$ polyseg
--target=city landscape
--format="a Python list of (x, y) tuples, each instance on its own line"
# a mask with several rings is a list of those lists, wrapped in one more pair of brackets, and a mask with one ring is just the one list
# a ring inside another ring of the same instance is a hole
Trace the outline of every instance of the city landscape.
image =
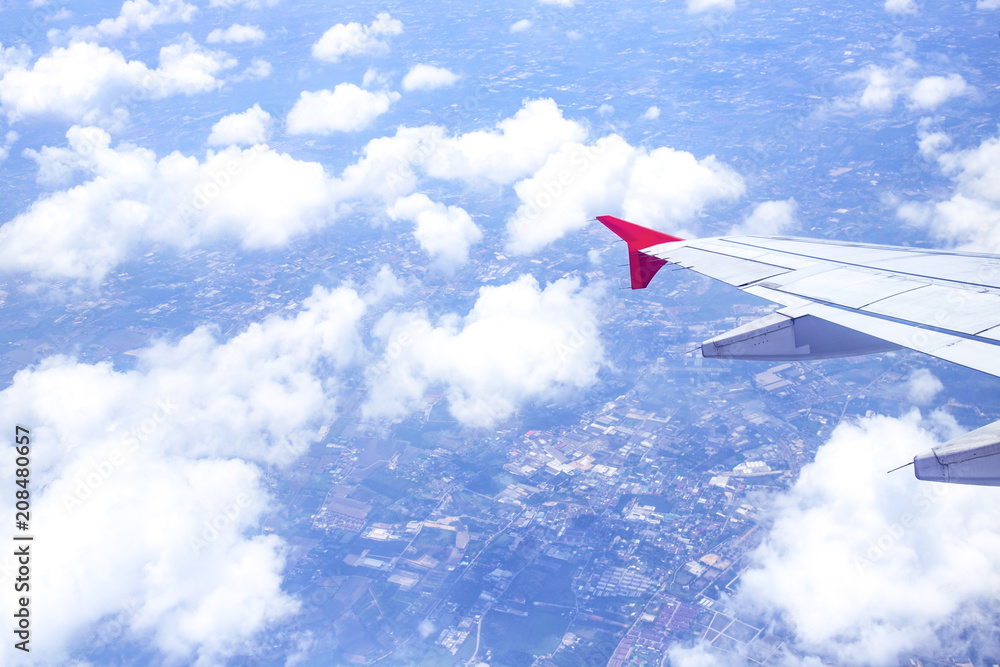
[[(797, 363), (731, 362), (702, 359), (695, 349), (703, 340), (767, 313), (774, 307), (686, 271), (660, 277), (659, 288), (633, 293), (617, 289), (599, 327), (608, 340), (610, 366), (631, 366), (641, 371), (613, 374), (599, 395), (578, 396), (569, 403), (530, 406), (493, 429), (462, 427), (449, 413), (443, 396), (429, 392), (417, 414), (392, 421), (363, 420), (360, 409), (367, 387), (363, 377), (344, 387), (339, 418), (320, 427), (306, 455), (265, 471), (265, 482), (281, 510), (262, 521), (260, 532), (281, 535), (289, 544), (286, 585), (304, 604), (296, 620), (233, 664), (279, 664), (296, 634), (309, 630), (324, 664), (513, 665), (667, 665), (669, 647), (700, 640), (749, 664), (780, 664), (789, 658), (781, 628), (768, 619), (734, 616), (726, 607), (766, 530), (767, 508), (843, 420), (907, 411), (906, 379), (927, 366), (948, 380), (952, 398), (943, 408), (969, 427), (990, 421), (975, 398), (988, 390), (989, 379), (907, 351), (854, 359)], [(271, 267), (245, 285), (231, 253), (197, 251), (183, 260), (203, 262), (216, 276), (163, 303), (147, 296), (149, 325), (116, 328), (98, 324), (105, 313), (127, 307), (128, 293), (110, 291), (79, 313), (62, 315), (68, 334), (30, 337), (6, 357), (10, 369), (70, 345), (123, 367), (134, 364), (133, 350), (164, 334), (160, 323), (182, 304), (213, 313), (212, 300), (228, 294), (211, 317), (234, 335), (246, 324), (286, 309), (288, 296), (269, 291), (277, 273), (287, 285), (310, 267), (335, 267), (360, 279), (368, 265), (391, 256), (381, 242), (370, 242), (349, 262), (314, 250), (295, 261)], [(625, 252), (596, 224), (580, 237), (578, 248), (543, 268), (572, 276), (587, 268), (586, 250), (596, 246), (613, 258)], [(121, 620), (112, 616), (92, 636), (87, 659), (100, 664), (119, 652)], [(980, 665), (989, 655), (912, 655), (907, 665)], [(538, 265), (502, 259), (476, 265), (482, 282)], [(432, 301), (440, 290), (459, 300), (475, 296), (457, 280), (437, 285), (421, 297)], [(188, 536), (195, 554), (212, 532)]]

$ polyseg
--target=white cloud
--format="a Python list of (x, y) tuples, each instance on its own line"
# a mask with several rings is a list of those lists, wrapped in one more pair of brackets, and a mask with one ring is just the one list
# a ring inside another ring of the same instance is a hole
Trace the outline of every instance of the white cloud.
[(527, 19), (522, 19), (511, 25), (510, 30), (511, 33), (516, 33), (525, 31), (531, 28), (533, 24), (531, 20)]
[(118, 17), (111, 19), (103, 19), (96, 26), (76, 27), (70, 28), (67, 33), (71, 39), (78, 41), (96, 40), (103, 37), (116, 38), (129, 34), (143, 33), (150, 30), (157, 25), (181, 22), (189, 24), (197, 11), (196, 7), (181, 0), (160, 0), (156, 5), (147, 0), (127, 0), (123, 3)]
[(604, 361), (597, 325), (597, 294), (574, 279), (561, 279), (542, 288), (532, 276), (525, 274), (512, 283), (496, 287), (482, 287), (474, 307), (465, 317), (449, 313), (433, 324), (425, 312), (388, 313), (376, 326), (374, 332), (386, 344), (386, 355), (367, 370), (370, 389), (362, 412), (370, 417), (398, 417), (420, 406), (427, 390), (442, 386), (452, 415), (465, 425), (488, 427), (509, 417), (524, 401), (544, 400), (593, 384)]
[(160, 49), (160, 66), (155, 72), (160, 91), (159, 95), (165, 96), (175, 94), (191, 94), (215, 90), (222, 86), (222, 82), (215, 76), (224, 70), (235, 67), (237, 61), (224, 52), (206, 50), (196, 43), (188, 34), (179, 42)]
[(229, 77), (226, 81), (233, 83), (244, 81), (254, 81), (266, 78), (271, 74), (272, 68), (271, 64), (266, 60), (259, 58), (253, 58), (250, 65), (239, 74)]
[(362, 82), (362, 87), (367, 88), (379, 87), (380, 88), (387, 88), (389, 85), (390, 78), (388, 74), (381, 72), (376, 67), (369, 67), (364, 74)]
[(313, 58), (335, 63), (346, 57), (357, 55), (381, 55), (387, 53), (389, 48), (384, 38), (400, 34), (403, 30), (403, 24), (386, 13), (379, 13), (374, 21), (366, 27), (356, 21), (346, 24), (336, 24), (325, 32), (312, 48)]
[(404, 282), (396, 276), (388, 264), (383, 264), (379, 269), (376, 275), (367, 285), (368, 290), (364, 296), (365, 303), (369, 305), (379, 303), (392, 298), (402, 296), (406, 291), (406, 286)]
[(889, 68), (872, 65), (850, 75), (846, 78), (863, 81), (865, 87), (857, 97), (851, 100), (838, 100), (840, 106), (856, 106), (866, 109), (885, 112), (891, 110), (900, 96), (905, 96), (911, 109), (920, 111), (933, 110), (948, 100), (971, 93), (972, 89), (959, 74), (937, 75), (915, 79), (913, 75), (919, 66), (911, 58), (905, 58)]
[(131, 100), (153, 92), (156, 86), (146, 65), (138, 61), (127, 61), (116, 51), (90, 43), (75, 42), (66, 47), (55, 48), (48, 55), (40, 57), (30, 69), (24, 64), (10, 68), (0, 81), (0, 105), (11, 123), (26, 117), (40, 115), (50, 115), (88, 123), (103, 122), (108, 125), (115, 115), (127, 114), (124, 108)]
[(908, 92), (911, 107), (920, 110), (933, 110), (948, 100), (966, 94), (969, 88), (964, 78), (957, 74), (951, 74), (946, 76), (931, 76), (923, 78), (916, 82)]
[(688, 11), (693, 13), (707, 11), (715, 9), (727, 10), (731, 10), (735, 8), (735, 0), (687, 0), (687, 5)]
[(659, 118), (661, 111), (658, 106), (652, 105), (642, 114), (642, 118), (646, 120), (655, 120)]
[(160, 48), (160, 68), (150, 69), (140, 61), (127, 61), (119, 52), (88, 42), (74, 42), (66, 47), (58, 47), (38, 59), (30, 68), (22, 64), (9, 68), (0, 81), (0, 106), (10, 123), (32, 116), (52, 116), (75, 122), (117, 128), (128, 118), (128, 106), (144, 99), (157, 99), (176, 94), (194, 94), (217, 89), (222, 83), (215, 75), (234, 66), (236, 61), (223, 52), (205, 50), (186, 34), (177, 43)]
[(976, 8), (980, 10), (989, 10), (996, 9), (1000, 8), (1000, 0), (977, 0)]
[(951, 140), (949, 136), (942, 132), (934, 132), (920, 131), (919, 134), (918, 148), (921, 155), (928, 160), (933, 160), (945, 149), (951, 145)]
[(334, 218), (336, 204), (330, 190), (331, 181), (320, 164), (301, 161), (263, 146), (242, 150), (233, 146), (219, 152), (208, 151), (203, 161), (175, 152), (159, 159), (149, 150), (134, 147), (110, 148), (110, 136), (100, 129), (73, 127), (67, 134), (70, 148), (47, 148), (32, 154), (49, 181), (57, 182), (75, 171), (81, 171), (90, 179), (78, 186), (40, 198), (29, 209), (0, 227), (0, 243), (18, 253), (18, 259), (4, 265), (8, 271), (29, 271), (38, 278), (100, 282), (111, 268), (153, 242), (184, 249), (213, 238), (236, 237), (248, 248), (279, 247), (291, 238), (327, 224)]
[(662, 225), (672, 226), (692, 220), (705, 206), (714, 201), (730, 201), (740, 198), (746, 189), (742, 177), (730, 167), (718, 161), (712, 154), (700, 160), (690, 153), (662, 146), (647, 153), (643, 150), (638, 153), (629, 175), (628, 188), (622, 207), (628, 219), (646, 223), (655, 221)]
[(272, 119), (269, 113), (261, 109), (260, 105), (256, 104), (245, 112), (226, 115), (213, 125), (208, 141), (209, 145), (221, 145), (226, 146), (234, 144), (246, 145), (263, 144), (269, 138)]
[(936, 201), (922, 202), (909, 201), (900, 205), (896, 213), (908, 223), (927, 228), (935, 238), (968, 250), (983, 252), (1000, 252), (1000, 148), (1000, 137), (987, 138), (976, 148), (946, 152), (942, 150), (951, 142), (943, 133), (922, 134), (920, 147), (923, 155), (936, 161), (943, 174), (953, 180), (953, 193), (950, 198)]
[(939, 392), (944, 389), (943, 383), (927, 369), (920, 369), (913, 372), (907, 380), (906, 386), (908, 399), (914, 404), (923, 406), (929, 404)]
[(378, 198), (388, 205), (398, 197), (413, 193), (421, 176), (417, 171), (447, 138), (443, 128), (436, 126), (423, 126), (415, 128), (398, 126), (395, 135), (373, 139), (362, 150), (361, 158), (344, 169), (339, 178), (335, 179), (332, 187), (338, 198)]
[(596, 211), (620, 211), (628, 220), (689, 236), (694, 235), (684, 228), (704, 207), (715, 201), (735, 200), (742, 196), (745, 186), (740, 175), (711, 156), (699, 160), (689, 153), (664, 147), (649, 151), (631, 146), (618, 135), (608, 135), (591, 144), (570, 143), (548, 158), (544, 166), (531, 177), (515, 184), (515, 190), (522, 203), (507, 222), (510, 251), (518, 253), (532, 253), (570, 232), (583, 227)]
[(839, 425), (789, 491), (777, 497), (770, 508), (773, 524), (764, 542), (751, 556), (753, 564), (744, 574), (734, 603), (746, 613), (780, 621), (793, 632), (792, 653), (815, 654), (841, 664), (896, 665), (900, 652), (931, 652), (956, 655), (978, 644), (977, 627), (982, 629), (982, 606), (1000, 586), (1000, 518), (983, 499), (982, 488), (920, 482), (904, 471), (886, 475), (886, 471), (937, 445), (936, 420), (922, 420), (916, 410), (902, 419), (876, 417)]
[(10, 150), (14, 143), (18, 140), (19, 136), (17, 132), (10, 130), (5, 135), (3, 144), (0, 147), (0, 161), (6, 160), (9, 155)]
[[(260, 520), (273, 508), (259, 468), (262, 464), (290, 465), (314, 439), (318, 428), (335, 418), (336, 381), (330, 377), (352, 363), (359, 350), (358, 324), (366, 306), (352, 288), (316, 289), (293, 318), (270, 317), (227, 342), (219, 342), (203, 327), (174, 343), (160, 342), (140, 352), (137, 370), (118, 372), (108, 363), (84, 364), (65, 357), (50, 358), (20, 373), (0, 396), (0, 414), (4, 419), (30, 422), (36, 442), (48, 444), (33, 451), (33, 530), (48, 547), (34, 554), (33, 565), (48, 575), (32, 582), (32, 629), (47, 640), (31, 650), (39, 664), (67, 664), (75, 652), (89, 653), (100, 642), (102, 622), (121, 622), (126, 637), (161, 653), (165, 662), (203, 665), (220, 664), (297, 611), (300, 603), (281, 588), (286, 546), (276, 535), (260, 535)], [(15, 653), (9, 641), (0, 650), (4, 664), (13, 664)], [(4, 595), (0, 605), (9, 617), (13, 598)], [(1, 463), (5, 475), (13, 475), (11, 461)], [(4, 511), (12, 510), (12, 499), (0, 500)]]
[(421, 175), (442, 179), (462, 181), (476, 187), (492, 184), (508, 184), (531, 173), (542, 165), (551, 153), (567, 142), (585, 139), (587, 132), (582, 125), (564, 118), (558, 106), (550, 99), (525, 101), (523, 106), (516, 114), (497, 123), (495, 129), (474, 131), (458, 135), (449, 135), (443, 127), (430, 125), (416, 128), (398, 127), (395, 136), (376, 138), (363, 148), (362, 159), (345, 169), (335, 188), (339, 192), (364, 192), (382, 199), (387, 204), (413, 192)]
[(208, 7), (222, 7), (231, 8), (240, 6), (251, 9), (260, 9), (264, 7), (272, 7), (278, 4), (281, 0), (210, 0)]
[(4, 48), (0, 42), (0, 78), (8, 71), (12, 69), (26, 67), (31, 58), (31, 49), (24, 45), (12, 46)]
[(885, 0), (884, 7), (886, 12), (900, 14), (915, 14), (918, 12), (918, 8), (914, 0)]
[(796, 224), (796, 218), (797, 204), (793, 197), (786, 200), (770, 201), (759, 203), (742, 223), (733, 227), (729, 234), (736, 235), (762, 235), (766, 236), (783, 234)]
[(317, 92), (303, 91), (288, 115), (286, 120), (289, 134), (329, 134), (335, 132), (349, 132), (362, 130), (370, 125), (376, 117), (386, 112), (392, 104), (400, 98), (399, 93), (389, 91), (369, 92), (351, 83), (341, 83), (336, 86), (333, 91), (321, 90)]
[(884, 68), (872, 65), (850, 76), (860, 79), (865, 83), (865, 87), (856, 102), (859, 107), (884, 111), (892, 108), (905, 85), (906, 73), (916, 67), (916, 63), (908, 59), (891, 68)]
[(431, 90), (452, 85), (458, 80), (458, 76), (447, 69), (424, 64), (417, 64), (411, 68), (402, 81), (402, 88), (407, 91), (420, 90)]
[[(98, 284), (110, 269), (153, 243), (185, 249), (218, 238), (236, 238), (247, 248), (280, 247), (293, 238), (329, 224), (355, 201), (376, 202), (390, 208), (399, 198), (413, 194), (424, 177), (461, 182), (475, 188), (512, 184), (524, 203), (510, 222), (512, 244), (527, 252), (560, 237), (599, 210), (621, 210), (642, 222), (649, 218), (660, 226), (682, 223), (712, 200), (739, 197), (743, 186), (739, 176), (710, 157), (702, 159), (668, 149), (635, 149), (615, 135), (586, 145), (587, 128), (564, 117), (553, 100), (528, 100), (516, 114), (497, 123), (495, 127), (451, 136), (440, 126), (398, 127), (395, 135), (373, 139), (362, 149), (360, 158), (333, 178), (319, 164), (297, 160), (261, 145), (244, 151), (232, 145), (219, 152), (208, 151), (203, 160), (176, 152), (161, 158), (146, 150), (129, 146), (112, 150), (110, 135), (96, 128), (71, 128), (68, 148), (47, 147), (27, 153), (38, 163), (38, 181), (47, 186), (61, 186), (80, 173), (86, 181), (71, 189), (47, 194), (0, 229), (0, 240), (16, 250), (17, 259), (4, 265), (8, 271), (28, 271), (37, 279)], [(462, 248), (479, 240), (470, 224), (455, 211), (448, 215), (448, 225), (418, 224), (418, 240), (433, 254), (461, 262)], [(213, 141), (259, 140), (264, 112), (252, 109), (215, 125)], [(550, 203), (543, 222), (536, 222), (534, 207), (553, 191), (573, 193)], [(663, 187), (658, 179), (674, 178), (672, 187)], [(565, 170), (573, 183), (560, 183)]]
[(453, 267), (463, 264), (467, 261), (470, 247), (481, 240), (482, 233), (465, 210), (456, 206), (448, 206), (431, 200), (425, 195), (419, 193), (397, 199), (387, 210), (389, 216), (394, 220), (410, 220), (416, 223), (415, 237), (422, 247), (432, 256), (440, 260), (445, 267)]
[(527, 100), (516, 114), (497, 123), (495, 130), (483, 130), (466, 133), (450, 139), (442, 140), (424, 162), (424, 168), (431, 177), (464, 180), (471, 183), (484, 180), (502, 184), (510, 183), (530, 173), (541, 166), (551, 153), (567, 142), (584, 140), (588, 131), (579, 123), (565, 119), (557, 104), (551, 99)]
[(574, 6), (576, 0), (538, 0), (540, 4), (553, 5), (568, 8)]
[[(670, 667), (722, 667), (738, 661), (739, 657), (734, 654), (732, 662), (727, 659), (727, 654), (720, 651), (709, 648), (703, 640), (692, 646), (685, 646), (680, 643), (675, 643), (669, 646), (667, 653)], [(804, 663), (798, 667), (806, 667)], [(737, 667), (734, 663), (731, 667)], [(746, 663), (745, 659), (741, 662)]]
[(245, 43), (249, 42), (256, 43), (260, 42), (267, 38), (263, 30), (256, 26), (245, 24), (234, 24), (226, 29), (216, 29), (210, 32), (206, 39), (206, 43), (217, 43), (221, 42), (230, 43)]

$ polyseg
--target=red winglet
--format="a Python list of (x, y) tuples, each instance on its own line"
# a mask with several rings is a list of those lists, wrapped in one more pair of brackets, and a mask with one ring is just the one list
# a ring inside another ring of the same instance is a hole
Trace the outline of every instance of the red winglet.
[(641, 289), (646, 287), (657, 272), (667, 261), (642, 252), (643, 249), (664, 243), (682, 241), (682, 239), (611, 216), (606, 215), (596, 217), (599, 221), (625, 241), (628, 247), (632, 289)]

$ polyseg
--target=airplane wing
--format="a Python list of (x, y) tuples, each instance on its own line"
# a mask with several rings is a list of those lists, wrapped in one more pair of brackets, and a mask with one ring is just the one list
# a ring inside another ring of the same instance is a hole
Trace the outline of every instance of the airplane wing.
[[(1000, 256), (983, 254), (782, 237), (734, 236), (684, 240), (610, 216), (596, 218), (628, 243), (632, 289), (643, 289), (664, 264), (677, 264), (783, 306), (778, 311), (704, 342), (700, 348), (704, 357), (761, 360), (799, 360), (849, 356), (907, 348), (1000, 377)], [(939, 446), (914, 458), (915, 474), (919, 479), (1000, 487), (1000, 421)]]

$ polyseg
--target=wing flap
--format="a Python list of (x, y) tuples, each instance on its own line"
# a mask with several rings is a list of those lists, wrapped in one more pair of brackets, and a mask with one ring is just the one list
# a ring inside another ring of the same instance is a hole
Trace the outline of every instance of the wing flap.
[(909, 323), (882, 319), (860, 311), (843, 309), (816, 303), (811, 303), (792, 309), (784, 309), (780, 312), (794, 316), (809, 314), (909, 349), (923, 353), (995, 376), (1000, 378), (1000, 347), (989, 342), (963, 338), (953, 334), (919, 328)]

